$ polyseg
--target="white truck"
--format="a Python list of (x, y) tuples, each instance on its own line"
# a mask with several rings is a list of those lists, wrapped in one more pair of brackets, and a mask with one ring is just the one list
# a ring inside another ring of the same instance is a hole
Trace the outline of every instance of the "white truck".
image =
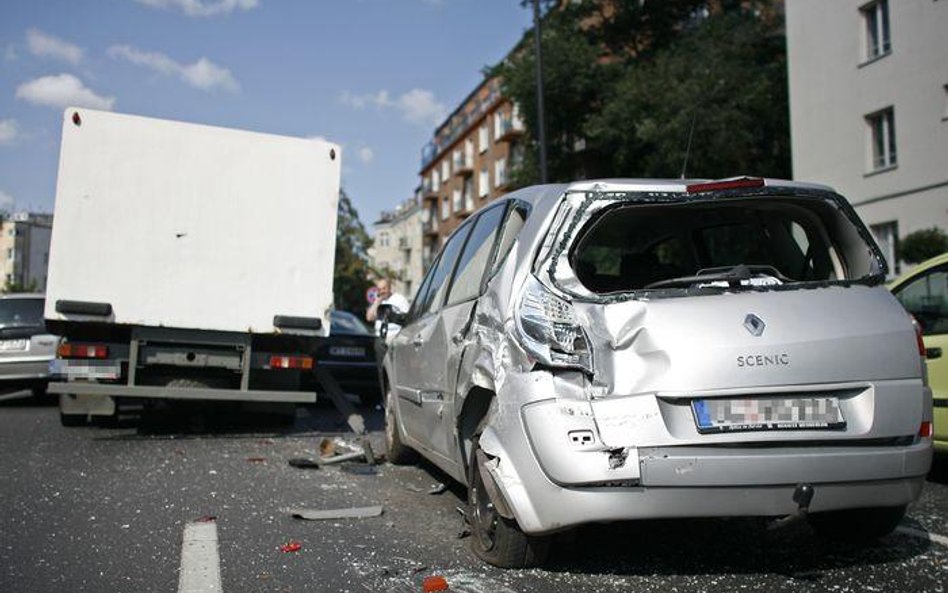
[(325, 141), (293, 138), (76, 108), (65, 110), (48, 274), (45, 316), (48, 329), (64, 339), (51, 366), (51, 392), (60, 394), (60, 412), (63, 425), (83, 424), (89, 416), (115, 414), (117, 398), (153, 398), (258, 402), (313, 402), (317, 393), (300, 391), (300, 375), (311, 372), (317, 341), (328, 334), (332, 294), (337, 205), (340, 181), (340, 147)]

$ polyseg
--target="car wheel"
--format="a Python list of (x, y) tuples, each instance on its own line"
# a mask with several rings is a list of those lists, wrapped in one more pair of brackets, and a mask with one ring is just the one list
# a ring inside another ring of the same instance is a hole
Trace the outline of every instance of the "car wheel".
[(487, 492), (479, 465), (476, 460), (479, 443), (475, 437), (469, 467), (469, 477), (467, 519), (471, 532), (471, 549), (476, 556), (488, 563), (503, 568), (524, 568), (539, 565), (546, 559), (549, 549), (549, 539), (525, 534), (514, 519), (508, 519), (498, 514)]
[(906, 506), (853, 509), (810, 514), (808, 518), (811, 525), (818, 535), (830, 540), (851, 542), (855, 543), (875, 540), (892, 532), (898, 525), (905, 514)]
[(417, 459), (417, 453), (402, 442), (400, 431), (397, 420), (397, 412), (395, 404), (394, 393), (392, 389), (388, 386), (386, 395), (385, 416), (385, 440), (387, 455), (387, 459), (392, 463), (398, 465), (413, 464)]

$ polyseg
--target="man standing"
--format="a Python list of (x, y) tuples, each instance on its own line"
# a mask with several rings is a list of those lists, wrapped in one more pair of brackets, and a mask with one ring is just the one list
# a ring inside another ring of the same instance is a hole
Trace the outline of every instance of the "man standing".
[[(379, 279), (376, 285), (377, 292), (376, 297), (369, 307), (366, 313), (366, 321), (375, 323), (375, 331), (378, 336), (380, 334), (381, 324), (378, 314), (378, 308), (382, 305), (391, 305), (394, 310), (401, 313), (407, 313), (410, 307), (408, 299), (399, 293), (392, 291), (391, 280), (384, 277)], [(397, 334), (401, 327), (395, 324), (390, 323), (387, 331), (389, 336)]]

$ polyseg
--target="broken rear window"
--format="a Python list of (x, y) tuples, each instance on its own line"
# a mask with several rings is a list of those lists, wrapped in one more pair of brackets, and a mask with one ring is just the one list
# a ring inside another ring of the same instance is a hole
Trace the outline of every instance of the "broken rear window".
[(786, 197), (755, 197), (750, 199), (714, 200), (657, 204), (620, 204), (608, 207), (592, 217), (579, 233), (570, 254), (570, 263), (578, 280), (591, 293), (604, 294), (644, 289), (702, 286), (749, 286), (858, 279), (871, 274), (870, 249), (851, 222), (827, 201)]

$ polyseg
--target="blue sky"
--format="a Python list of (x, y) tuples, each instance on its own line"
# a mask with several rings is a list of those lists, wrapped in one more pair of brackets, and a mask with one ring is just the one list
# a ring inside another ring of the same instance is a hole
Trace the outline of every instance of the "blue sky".
[(516, 0), (3, 0), (0, 6), (0, 209), (52, 211), (59, 149), (61, 110), (75, 104), (129, 113), (303, 137), (321, 136), (343, 145), (343, 183), (367, 225), (383, 210), (411, 196), (417, 183), (421, 149), (439, 122), (481, 81), (481, 68), (502, 58), (529, 25), (531, 14)]

